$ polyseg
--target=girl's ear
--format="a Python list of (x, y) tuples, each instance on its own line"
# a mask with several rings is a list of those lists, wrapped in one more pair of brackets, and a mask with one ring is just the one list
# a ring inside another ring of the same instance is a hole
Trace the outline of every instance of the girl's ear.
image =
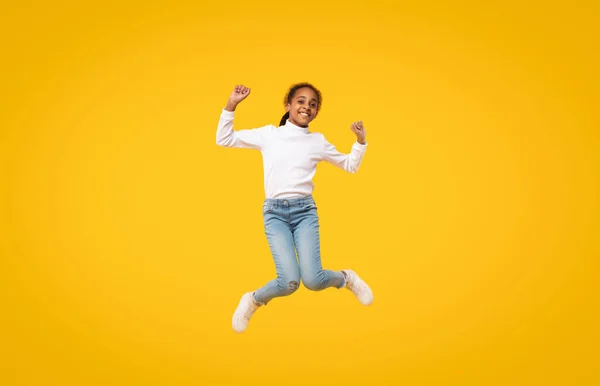
[(286, 112), (289, 112), (290, 108), (290, 104), (289, 103), (285, 105)]

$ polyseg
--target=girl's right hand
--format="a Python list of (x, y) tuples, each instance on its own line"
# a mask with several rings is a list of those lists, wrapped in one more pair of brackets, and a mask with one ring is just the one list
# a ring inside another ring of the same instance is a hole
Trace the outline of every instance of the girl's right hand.
[(251, 91), (251, 89), (246, 87), (242, 85), (236, 85), (229, 98), (228, 103), (228, 107), (233, 107), (231, 108), (235, 109), (235, 106), (248, 97)]

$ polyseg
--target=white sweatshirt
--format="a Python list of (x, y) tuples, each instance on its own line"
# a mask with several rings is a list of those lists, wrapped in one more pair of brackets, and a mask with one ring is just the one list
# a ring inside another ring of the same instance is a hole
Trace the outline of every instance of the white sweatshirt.
[(336, 150), (335, 146), (329, 143), (321, 133), (309, 132), (307, 128), (300, 127), (293, 124), (288, 120), (285, 125), (278, 128), (273, 125), (269, 125), (253, 129), (233, 131), (234, 113), (223, 109), (220, 118), (216, 134), (216, 142), (219, 146), (258, 149), (262, 153), (264, 172), (264, 186), (266, 198), (293, 198), (311, 195), (314, 189), (313, 178), (316, 172), (316, 166), (321, 161), (326, 161), (348, 172), (355, 173), (358, 169), (366, 150), (367, 144), (362, 145), (357, 142), (354, 143), (350, 154), (344, 154)]

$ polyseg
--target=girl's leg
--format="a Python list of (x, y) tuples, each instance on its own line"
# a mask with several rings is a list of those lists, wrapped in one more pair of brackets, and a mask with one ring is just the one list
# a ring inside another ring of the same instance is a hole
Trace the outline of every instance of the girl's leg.
[(265, 227), (265, 231), (273, 258), (275, 263), (277, 278), (269, 282), (261, 288), (255, 291), (254, 296), (254, 301), (258, 304), (265, 305), (271, 300), (276, 297), (288, 296), (295, 292), (298, 288), (300, 283), (300, 272), (296, 257), (296, 252), (294, 246), (294, 240), (290, 225), (284, 216), (278, 208), (266, 205), (263, 212)]
[(330, 287), (341, 288), (345, 287), (351, 291), (363, 305), (370, 305), (373, 301), (373, 295), (369, 286), (352, 270), (335, 271), (323, 270), (321, 265), (320, 252), (319, 222), (315, 203), (312, 198), (308, 198), (294, 211), (293, 222), (293, 232), (299, 261), (301, 276), (305, 286), (309, 289), (317, 291)]
[(266, 305), (272, 298), (290, 295), (297, 290), (300, 280), (300, 272), (296, 258), (293, 236), (290, 226), (286, 219), (286, 214), (282, 212), (279, 205), (265, 204), (263, 211), (265, 231), (276, 267), (277, 278), (269, 282), (263, 287), (253, 292), (248, 292), (243, 295), (234, 313), (232, 321), (233, 329), (237, 332), (243, 332), (247, 327), (252, 316), (261, 305)]
[(346, 283), (345, 276), (339, 271), (323, 270), (321, 262), (320, 249), (319, 221), (316, 207), (311, 200), (305, 205), (300, 206), (295, 212), (295, 218), (293, 232), (295, 244), (298, 254), (298, 258), (302, 280), (306, 288), (316, 291), (319, 291), (329, 287), (342, 288)]

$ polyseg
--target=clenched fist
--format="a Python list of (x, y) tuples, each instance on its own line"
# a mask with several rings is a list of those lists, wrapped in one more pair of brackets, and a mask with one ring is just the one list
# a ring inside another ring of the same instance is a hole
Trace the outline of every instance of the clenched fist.
[(352, 124), (350, 128), (353, 133), (357, 136), (357, 142), (364, 145), (366, 142), (366, 131), (363, 125), (363, 121), (357, 121)]
[(226, 110), (230, 111), (234, 111), (237, 105), (242, 101), (248, 97), (252, 89), (246, 87), (243, 85), (236, 85), (229, 98), (227, 103)]

